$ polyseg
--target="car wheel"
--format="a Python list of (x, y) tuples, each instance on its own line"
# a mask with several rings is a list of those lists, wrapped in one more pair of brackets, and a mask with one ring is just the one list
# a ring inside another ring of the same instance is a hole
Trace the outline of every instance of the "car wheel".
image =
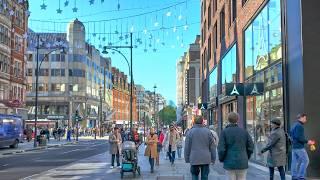
[(11, 146), (10, 144), (10, 148), (17, 148), (19, 143), (18, 139), (17, 141), (16, 139), (15, 141)]

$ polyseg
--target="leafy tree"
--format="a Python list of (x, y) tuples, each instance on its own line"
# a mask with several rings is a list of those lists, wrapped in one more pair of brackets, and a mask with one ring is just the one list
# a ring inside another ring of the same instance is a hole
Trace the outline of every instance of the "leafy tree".
[(171, 107), (170, 105), (165, 107), (160, 111), (158, 113), (158, 117), (160, 120), (160, 124), (167, 125), (169, 125), (175, 122), (176, 120), (176, 108), (172, 106)]

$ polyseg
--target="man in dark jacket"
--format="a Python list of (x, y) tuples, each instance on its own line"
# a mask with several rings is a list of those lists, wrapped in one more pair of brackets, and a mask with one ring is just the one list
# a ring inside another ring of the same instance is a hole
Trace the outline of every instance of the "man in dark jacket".
[(305, 179), (306, 174), (306, 170), (308, 166), (309, 162), (309, 158), (307, 153), (305, 149), (305, 144), (311, 144), (311, 142), (306, 139), (304, 133), (304, 126), (303, 126), (307, 121), (307, 115), (305, 114), (299, 114), (297, 117), (298, 119), (293, 125), (291, 129), (290, 133), (292, 140), (292, 159), (291, 168), (292, 178), (293, 180), (298, 179)]
[(198, 180), (200, 171), (201, 171), (201, 180), (206, 180), (208, 179), (209, 171), (210, 167), (209, 166), (210, 163), (214, 163), (216, 158), (216, 149), (214, 145), (214, 139), (212, 134), (210, 130), (204, 126), (202, 125), (203, 121), (203, 117), (198, 115), (195, 119), (195, 124), (189, 131), (186, 136), (184, 153), (185, 161), (186, 163), (190, 163), (191, 167), (191, 171), (192, 177), (193, 180)]
[(228, 116), (228, 120), (230, 124), (226, 126), (226, 127), (222, 132), (219, 139), (220, 139), (218, 146), (218, 153), (220, 162), (224, 162), (224, 169), (226, 169), (230, 180), (245, 180), (248, 167), (248, 161), (253, 152), (254, 147), (252, 139), (248, 132), (242, 128), (238, 127), (237, 123), (239, 119), (239, 115), (235, 112), (231, 112)]

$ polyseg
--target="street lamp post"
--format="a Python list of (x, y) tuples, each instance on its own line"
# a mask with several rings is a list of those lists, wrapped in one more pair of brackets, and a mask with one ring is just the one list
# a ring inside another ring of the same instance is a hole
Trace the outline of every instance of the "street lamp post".
[(159, 130), (158, 123), (156, 121), (156, 90), (157, 86), (155, 84), (153, 88), (154, 88), (154, 120), (157, 124), (157, 133)]
[(36, 55), (36, 68), (35, 73), (36, 77), (35, 90), (36, 88), (35, 97), (35, 120), (34, 124), (35, 128), (34, 133), (34, 147), (37, 147), (37, 137), (36, 139), (37, 133), (37, 128), (38, 110), (38, 87), (39, 71), (43, 61), (53, 52), (58, 50), (62, 50), (62, 53), (65, 54), (65, 50), (64, 47), (59, 47), (54, 49), (50, 51), (42, 58), (40, 62), (39, 63), (39, 58), (40, 40), (40, 36), (38, 33), (37, 38)]
[(103, 89), (104, 88), (100, 87), (99, 96), (100, 94), (100, 104), (99, 119), (100, 119), (99, 122), (99, 126), (100, 134), (99, 132), (100, 138), (103, 137), (102, 134), (102, 113), (103, 115), (102, 110), (102, 97)]
[[(133, 106), (133, 72), (132, 55), (133, 46), (132, 41), (132, 33), (130, 33), (130, 46), (104, 46), (104, 48), (102, 52), (103, 54), (107, 54), (108, 52), (105, 50), (109, 49), (114, 51), (118, 53), (124, 57), (124, 58), (128, 64), (130, 72), (130, 85), (131, 83), (130, 92), (130, 129), (132, 129), (133, 125)], [(117, 50), (118, 49), (130, 49), (130, 64), (127, 59), (123, 54), (121, 51)]]

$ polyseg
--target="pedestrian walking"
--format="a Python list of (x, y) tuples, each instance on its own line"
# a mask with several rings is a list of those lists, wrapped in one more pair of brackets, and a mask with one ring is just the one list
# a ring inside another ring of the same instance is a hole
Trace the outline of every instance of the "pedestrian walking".
[(146, 147), (144, 155), (148, 157), (149, 157), (149, 160), (151, 171), (152, 174), (154, 171), (154, 162), (156, 157), (157, 159), (157, 148), (158, 138), (155, 132), (154, 128), (150, 128), (150, 133), (147, 137), (146, 141), (147, 147)]
[(177, 149), (178, 159), (181, 159), (182, 157), (182, 152), (183, 142), (183, 138), (182, 129), (179, 127), (177, 131), (179, 136), (179, 139), (177, 141)]
[(292, 179), (294, 180), (301, 179), (305, 179), (306, 175), (306, 171), (309, 163), (309, 159), (306, 149), (305, 151), (305, 146), (306, 144), (311, 145), (312, 143), (309, 139), (309, 141), (305, 138), (304, 129), (304, 125), (307, 121), (307, 115), (303, 113), (304, 114), (300, 114), (297, 116), (297, 120), (293, 125), (290, 131), (290, 135), (292, 140), (292, 156), (291, 169)]
[(120, 160), (121, 146), (122, 141), (121, 136), (119, 132), (119, 131), (118, 127), (115, 127), (113, 133), (109, 138), (110, 148), (110, 153), (112, 156), (111, 164), (110, 168), (113, 169), (114, 167), (114, 163), (116, 157), (117, 164), (117, 167), (120, 168)]
[(157, 149), (158, 155), (157, 153), (156, 164), (158, 167), (160, 163), (160, 159), (159, 157), (162, 150), (164, 140), (165, 136), (163, 132), (163, 131), (160, 130), (158, 133), (158, 138)]
[(210, 169), (209, 165), (215, 162), (216, 156), (216, 150), (214, 147), (214, 142), (212, 134), (203, 124), (203, 116), (195, 116), (195, 123), (191, 129), (190, 129), (186, 135), (184, 153), (185, 162), (191, 165), (190, 169), (192, 176), (192, 180), (198, 180), (201, 171), (201, 180), (208, 180), (208, 177)]
[(32, 139), (33, 130), (29, 127), (28, 126), (26, 133), (27, 140), (29, 143)]
[(228, 176), (230, 180), (246, 180), (246, 176), (248, 167), (248, 162), (253, 152), (254, 147), (252, 139), (248, 132), (245, 129), (238, 127), (237, 123), (239, 120), (239, 116), (236, 112), (231, 112), (228, 116), (229, 123), (226, 127), (222, 132), (219, 139), (218, 150), (219, 160), (224, 164), (223, 166), (226, 170)]
[(164, 143), (168, 146), (167, 149), (168, 150), (167, 152), (169, 159), (171, 163), (171, 165), (174, 165), (175, 157), (175, 153), (177, 149), (177, 142), (179, 138), (179, 135), (177, 131), (174, 127), (174, 125), (170, 125), (169, 128), (169, 130), (166, 136), (164, 141), (167, 143)]
[(67, 141), (71, 141), (71, 136), (72, 132), (70, 128), (68, 128), (67, 131)]
[(214, 143), (217, 148), (219, 142), (219, 138), (217, 134), (214, 129), (214, 125), (210, 125), (209, 128), (214, 138)]
[(281, 179), (281, 180), (285, 180), (285, 171), (284, 167), (286, 164), (286, 156), (287, 158), (286, 151), (286, 137), (285, 132), (281, 127), (281, 120), (277, 118), (275, 118), (271, 120), (271, 126), (272, 130), (270, 136), (269, 136), (267, 145), (261, 150), (260, 154), (261, 156), (263, 152), (269, 151), (267, 159), (267, 165), (269, 168), (270, 176), (270, 180), (274, 180), (274, 171), (275, 167), (277, 167), (279, 171)]

